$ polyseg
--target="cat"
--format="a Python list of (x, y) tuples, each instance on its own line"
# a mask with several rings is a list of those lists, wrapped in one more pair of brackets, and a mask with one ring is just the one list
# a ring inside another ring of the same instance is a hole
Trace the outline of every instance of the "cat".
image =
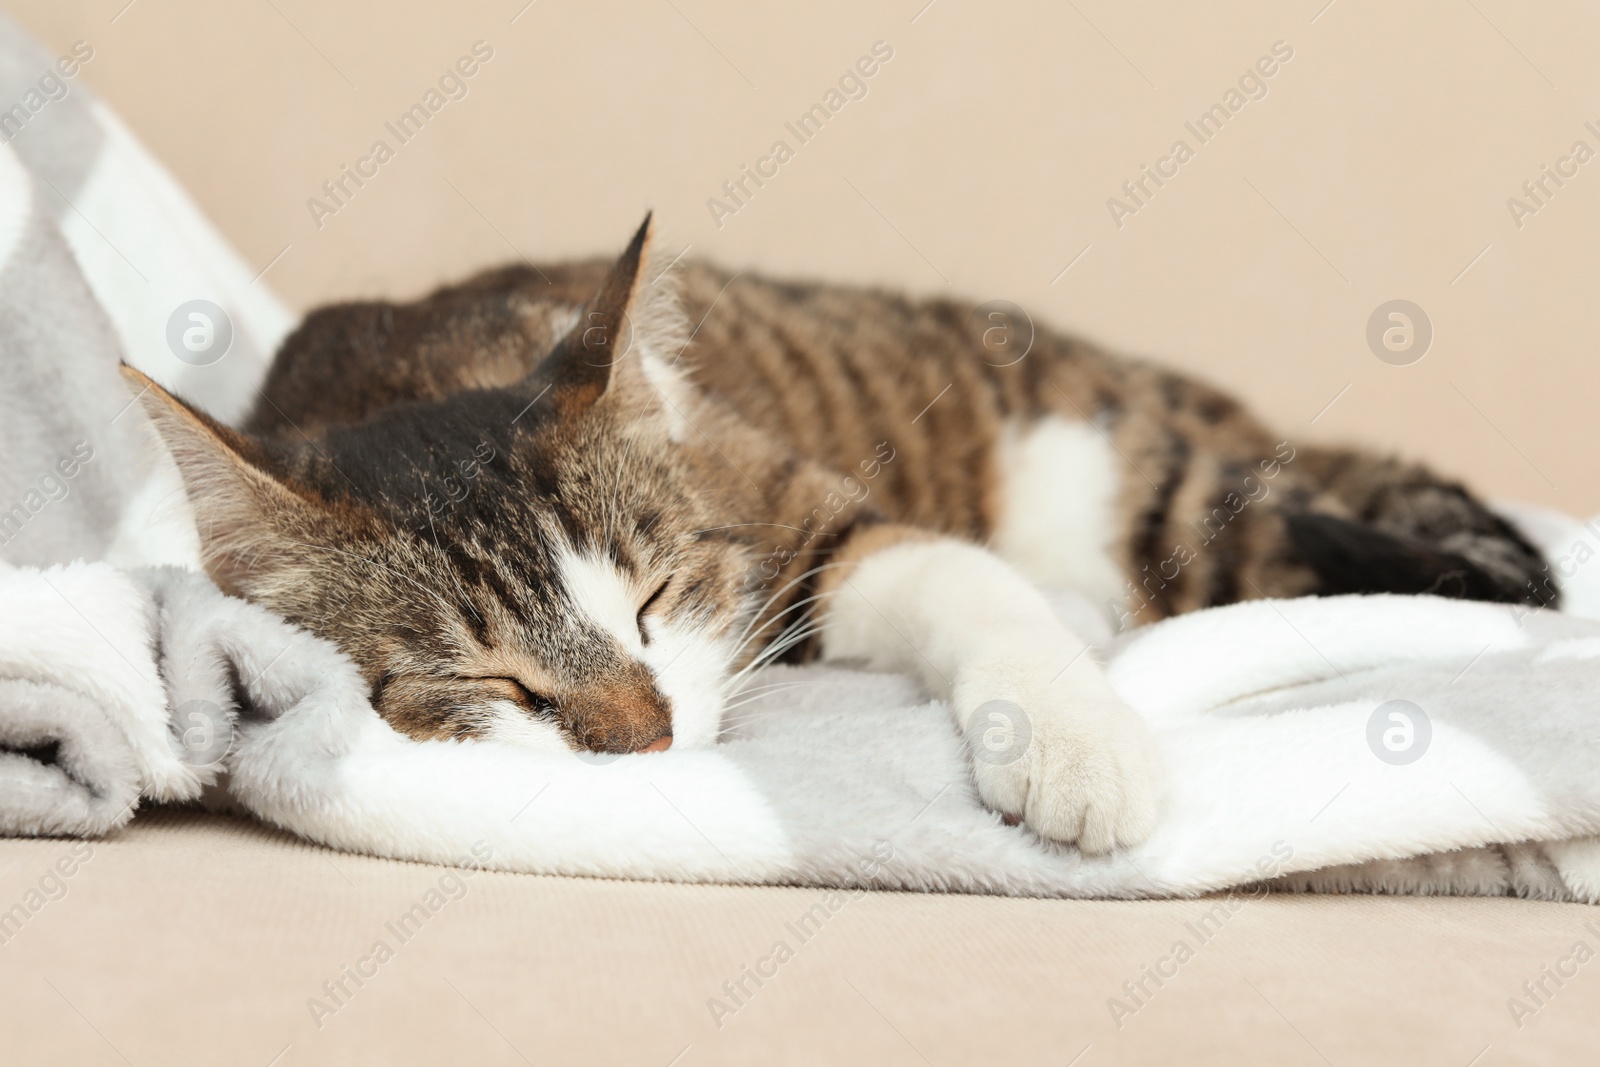
[(1390, 591), (1530, 602), (1539, 553), (1461, 487), (1393, 459), (1277, 439), (1221, 391), (1024, 323), (1012, 312), (840, 286), (784, 283), (686, 261), (650, 270), (648, 217), (618, 260), (498, 268), (411, 303), (359, 302), (316, 309), (284, 343), (244, 429), (227, 428), (129, 368), (125, 372), (178, 464), (196, 512), (207, 569), (217, 583), (338, 644), (365, 673), (376, 710), (396, 729), (419, 739), (493, 738), (544, 749), (624, 753), (713, 744), (729, 699), (760, 664), (782, 657), (854, 662), (916, 674), (972, 739), (996, 726), (1017, 751), (971, 762), (979, 794), (994, 811), (1091, 854), (1139, 843), (1153, 828), (1162, 798), (1159, 760), (1141, 719), (1113, 693), (1082, 638), (1060, 621), (1041, 588), (1077, 590), (1123, 627), (1245, 598)]

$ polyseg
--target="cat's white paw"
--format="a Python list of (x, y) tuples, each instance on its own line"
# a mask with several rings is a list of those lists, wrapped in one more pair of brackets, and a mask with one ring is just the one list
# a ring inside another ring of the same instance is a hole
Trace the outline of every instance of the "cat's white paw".
[(1042, 837), (1075, 844), (1086, 854), (1097, 854), (1142, 843), (1154, 829), (1158, 813), (1160, 772), (1154, 744), (1138, 714), (1111, 695), (1044, 686), (1022, 690), (1015, 700), (1001, 698), (979, 701), (971, 689), (965, 694), (973, 702), (966, 732), (980, 796), (994, 810), (1019, 817)]

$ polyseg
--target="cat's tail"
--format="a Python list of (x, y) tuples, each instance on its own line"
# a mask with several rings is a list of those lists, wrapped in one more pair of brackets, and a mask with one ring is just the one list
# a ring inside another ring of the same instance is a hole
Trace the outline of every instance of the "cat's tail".
[(1302, 449), (1297, 465), (1319, 492), (1306, 506), (1286, 509), (1284, 519), (1293, 556), (1316, 575), (1319, 594), (1390, 592), (1421, 594), (1556, 607), (1560, 599), (1544, 557), (1519, 531), (1460, 486), (1416, 465), (1342, 449)]

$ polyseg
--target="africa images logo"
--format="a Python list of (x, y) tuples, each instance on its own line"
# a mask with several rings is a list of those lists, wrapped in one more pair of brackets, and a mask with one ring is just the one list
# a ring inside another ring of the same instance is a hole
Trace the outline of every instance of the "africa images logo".
[(231, 319), (220, 305), (205, 299), (192, 299), (176, 307), (168, 318), (165, 333), (169, 350), (181, 361), (194, 366), (208, 366), (221, 360), (231, 347), (233, 332)]

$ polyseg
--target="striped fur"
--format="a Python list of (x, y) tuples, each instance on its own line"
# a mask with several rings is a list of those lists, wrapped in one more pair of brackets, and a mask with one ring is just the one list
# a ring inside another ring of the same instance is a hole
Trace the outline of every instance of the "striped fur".
[[(831, 560), (844, 565), (895, 528), (911, 527), (997, 547), (1023, 543), (1001, 526), (1017, 509), (1018, 447), (1041, 427), (1114, 465), (1104, 480), (1064, 471), (1061, 487), (1104, 486), (1104, 537), (1078, 529), (1107, 559), (1093, 591), (1121, 626), (1257, 596), (1389, 590), (1532, 601), (1537, 552), (1460, 487), (1397, 461), (1279, 439), (1223, 392), (1038, 327), (1023, 358), (997, 358), (984, 341), (992, 323), (968, 305), (859, 288), (781, 282), (686, 261), (651, 280), (643, 267), (643, 229), (621, 261), (503, 267), (410, 303), (352, 303), (315, 310), (283, 346), (244, 434), (226, 430), (155, 391), (148, 403), (183, 466), (200, 509), (210, 565), (222, 583), (335, 640), (358, 660), (390, 722), (419, 737), (489, 734), (509, 716), (547, 720), (559, 744), (627, 752), (672, 736), (672, 707), (710, 696), (714, 683), (670, 696), (646, 655), (651, 626), (695, 636), (695, 657), (735, 671), (760, 656), (809, 647), (795, 627)], [(561, 559), (604, 562), (583, 573), (643, 610), (639, 645), (583, 612)], [(1071, 499), (1049, 501), (1067, 526), (1074, 517)], [(1038, 557), (1038, 530), (1015, 560)], [(1043, 562), (1036, 577), (1078, 573)], [(1049, 455), (1027, 466), (1036, 481)]]

